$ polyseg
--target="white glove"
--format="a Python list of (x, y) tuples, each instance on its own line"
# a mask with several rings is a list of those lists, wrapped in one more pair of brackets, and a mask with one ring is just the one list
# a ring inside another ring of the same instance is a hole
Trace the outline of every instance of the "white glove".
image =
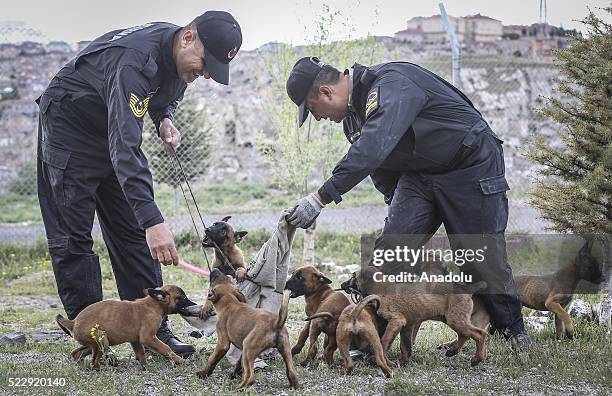
[(298, 200), (296, 205), (293, 210), (288, 216), (287, 219), (288, 223), (296, 227), (304, 228), (305, 229), (311, 226), (325, 206), (313, 193)]

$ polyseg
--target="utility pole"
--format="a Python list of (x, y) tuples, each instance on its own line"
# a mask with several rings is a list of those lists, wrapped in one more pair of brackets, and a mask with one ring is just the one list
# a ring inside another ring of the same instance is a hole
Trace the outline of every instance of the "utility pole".
[(452, 83), (456, 88), (461, 89), (461, 81), (460, 77), (461, 63), (461, 52), (455, 33), (454, 29), (450, 22), (449, 18), (446, 12), (443, 1), (440, 1), (439, 6), (441, 13), (441, 15), (444, 25), (446, 31), (449, 36), (452, 52)]

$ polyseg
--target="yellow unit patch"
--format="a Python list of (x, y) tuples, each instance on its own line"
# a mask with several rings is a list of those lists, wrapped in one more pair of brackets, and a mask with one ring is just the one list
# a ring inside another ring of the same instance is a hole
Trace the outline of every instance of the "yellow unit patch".
[(368, 94), (365, 111), (366, 114), (365, 117), (366, 118), (375, 110), (379, 107), (379, 100), (378, 89), (375, 89)]
[(134, 115), (138, 118), (142, 118), (146, 112), (148, 108), (149, 97), (145, 97), (144, 99), (140, 100), (134, 93), (130, 93), (129, 106)]

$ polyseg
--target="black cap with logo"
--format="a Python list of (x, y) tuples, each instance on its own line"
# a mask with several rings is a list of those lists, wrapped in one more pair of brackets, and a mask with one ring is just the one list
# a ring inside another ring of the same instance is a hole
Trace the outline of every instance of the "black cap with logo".
[(242, 35), (240, 26), (233, 16), (227, 12), (223, 11), (208, 11), (196, 18), (197, 33), (204, 46), (204, 52), (207, 69), (212, 79), (222, 84), (228, 85), (229, 81), (229, 63), (236, 55), (242, 43)]
[(325, 64), (316, 57), (304, 57), (297, 61), (292, 70), (287, 81), (286, 87), (288, 95), (291, 99), (299, 108), (298, 117), (298, 126), (301, 127), (308, 116), (309, 112), (306, 105), (308, 94), (316, 77)]

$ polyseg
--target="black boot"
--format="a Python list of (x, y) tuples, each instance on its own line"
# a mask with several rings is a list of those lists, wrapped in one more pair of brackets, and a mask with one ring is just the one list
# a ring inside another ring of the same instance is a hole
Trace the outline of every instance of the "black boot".
[(194, 354), (196, 350), (193, 345), (184, 343), (179, 340), (170, 330), (167, 323), (167, 317), (164, 318), (156, 335), (161, 341), (169, 346), (174, 353), (183, 358), (187, 358)]
[(525, 352), (529, 352), (533, 347), (533, 342), (531, 338), (528, 333), (526, 331), (511, 335), (509, 338), (511, 345), (512, 350), (517, 353)]
[(526, 331), (522, 317), (514, 323), (510, 328), (505, 329), (502, 333), (506, 339), (506, 340), (510, 341), (512, 350), (516, 353), (525, 352), (529, 352), (533, 347), (533, 342), (527, 331)]

